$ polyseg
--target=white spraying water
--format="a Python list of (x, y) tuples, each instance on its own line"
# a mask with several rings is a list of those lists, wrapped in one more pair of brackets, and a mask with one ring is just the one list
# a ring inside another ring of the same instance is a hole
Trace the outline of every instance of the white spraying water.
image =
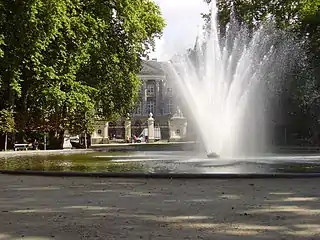
[(245, 27), (240, 27), (234, 19), (229, 23), (223, 38), (219, 37), (219, 30), (217, 22), (217, 9), (216, 4), (214, 0), (212, 6), (211, 26), (209, 34), (202, 43), (199, 37), (197, 41), (195, 59), (192, 60), (188, 57), (184, 56), (170, 62), (170, 66), (184, 105), (187, 109), (187, 114), (195, 123), (208, 153), (214, 152), (224, 157), (245, 156), (259, 154), (265, 150), (268, 134), (266, 126), (266, 108), (268, 101), (266, 92), (268, 81), (278, 78), (276, 69), (281, 69), (281, 64), (287, 57), (288, 51), (283, 51), (285, 44), (277, 36), (276, 30), (269, 24), (264, 25), (249, 34)]

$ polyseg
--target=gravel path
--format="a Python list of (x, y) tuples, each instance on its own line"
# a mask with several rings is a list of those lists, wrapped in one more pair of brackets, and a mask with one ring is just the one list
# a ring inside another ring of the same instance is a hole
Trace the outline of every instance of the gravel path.
[(0, 174), (0, 240), (23, 239), (43, 240), (48, 239), (64, 239), (68, 240), (91, 239), (111, 240), (116, 239), (157, 239), (162, 240), (175, 239), (243, 239), (247, 240), (258, 239), (320, 239), (320, 193), (318, 186), (319, 179), (264, 179), (207, 180), (115, 179), (69, 178), (34, 177), (30, 176), (9, 176)]

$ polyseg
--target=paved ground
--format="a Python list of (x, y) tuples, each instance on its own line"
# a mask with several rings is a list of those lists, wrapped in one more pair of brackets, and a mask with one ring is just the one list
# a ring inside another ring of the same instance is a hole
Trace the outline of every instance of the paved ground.
[(34, 177), (30, 176), (9, 176), (0, 174), (0, 240), (23, 239), (64, 239), (68, 240), (91, 239), (111, 240), (116, 239), (160, 239), (243, 239), (247, 240), (258, 239), (320, 239), (320, 192), (318, 187), (319, 179), (297, 179), (221, 180), (205, 180), (115, 179), (67, 178)]

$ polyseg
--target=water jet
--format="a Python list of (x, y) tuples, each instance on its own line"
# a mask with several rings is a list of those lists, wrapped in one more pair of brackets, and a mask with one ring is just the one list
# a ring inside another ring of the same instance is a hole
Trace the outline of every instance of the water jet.
[(169, 62), (170, 73), (175, 82), (180, 93), (181, 104), (186, 116), (193, 121), (209, 158), (218, 156), (212, 152), (218, 153), (222, 157), (256, 156), (264, 153), (267, 147), (269, 128), (267, 130), (268, 118), (272, 113), (271, 101), (272, 97), (270, 89), (278, 87), (280, 76), (284, 71), (290, 47), (288, 40), (283, 40), (280, 32), (271, 24), (262, 24), (253, 30), (248, 30), (244, 24), (239, 25), (233, 16), (223, 32), (219, 27), (217, 15), (218, 11), (215, 0), (212, 0), (211, 26), (204, 36), (199, 36), (193, 50), (193, 54), (179, 55)]

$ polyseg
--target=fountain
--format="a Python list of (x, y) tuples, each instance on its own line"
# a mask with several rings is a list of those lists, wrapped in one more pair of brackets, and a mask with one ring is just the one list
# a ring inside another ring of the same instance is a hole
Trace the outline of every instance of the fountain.
[(181, 56), (169, 62), (169, 67), (179, 90), (189, 117), (193, 120), (198, 129), (209, 158), (224, 157), (234, 157), (256, 155), (261, 154), (267, 146), (268, 134), (266, 125), (270, 107), (270, 88), (279, 87), (280, 74), (284, 71), (285, 66), (284, 62), (289, 59), (288, 55), (291, 44), (283, 38), (284, 34), (272, 26), (271, 22), (263, 25), (253, 31), (249, 31), (244, 25), (240, 26), (232, 16), (224, 34), (218, 29), (216, 1), (212, 1), (212, 12), (210, 29), (202, 42), (202, 37), (198, 36), (195, 51), (196, 58), (192, 60), (187, 56)]

